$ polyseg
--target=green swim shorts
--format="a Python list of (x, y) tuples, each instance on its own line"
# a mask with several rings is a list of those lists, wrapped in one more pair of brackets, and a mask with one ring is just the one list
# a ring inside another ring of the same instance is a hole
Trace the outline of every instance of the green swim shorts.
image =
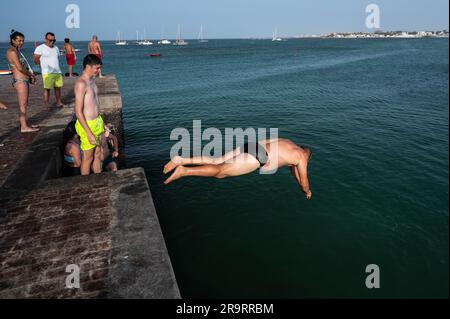
[(91, 145), (88, 139), (87, 134), (82, 126), (79, 122), (78, 119), (75, 126), (77, 133), (80, 137), (81, 145), (81, 149), (82, 151), (86, 151), (94, 149), (96, 146), (100, 144), (100, 135), (105, 132), (104, 131), (104, 124), (103, 120), (101, 116), (98, 116), (96, 119), (92, 120), (87, 120), (87, 122), (88, 126), (95, 137), (97, 142), (97, 145)]
[(43, 81), (44, 85), (44, 89), (48, 89), (61, 88), (63, 87), (63, 78), (61, 74), (42, 74)]

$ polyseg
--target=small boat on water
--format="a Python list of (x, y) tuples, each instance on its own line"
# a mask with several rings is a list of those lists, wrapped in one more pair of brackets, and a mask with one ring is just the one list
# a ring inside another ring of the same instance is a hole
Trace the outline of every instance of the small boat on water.
[(171, 43), (171, 41), (165, 38), (164, 33), (164, 26), (162, 27), (161, 38), (159, 42), (158, 40), (158, 44), (161, 45), (170, 45)]
[(177, 38), (174, 44), (172, 45), (179, 46), (183, 46), (188, 45), (188, 41), (187, 43), (184, 39), (181, 38), (181, 29), (179, 24), (178, 27)]
[(204, 40), (203, 33), (203, 25), (201, 25), (200, 31), (198, 39), (199, 44), (200, 43), (206, 43), (209, 41), (205, 39)]
[(151, 57), (160, 57), (163, 55), (160, 53), (153, 53), (151, 54), (147, 54), (144, 56)]
[(128, 45), (127, 41), (122, 41), (121, 39), (121, 35), (119, 31), (117, 34), (117, 36), (118, 38), (115, 44), (115, 45), (122, 46), (126, 46)]
[(274, 30), (273, 35), (272, 42), (279, 42), (283, 41), (283, 39), (279, 37), (278, 38), (277, 32), (278, 34), (277, 29), (275, 29), (275, 32)]
[[(153, 45), (153, 43), (147, 39), (146, 34), (146, 29), (144, 29), (144, 35), (142, 39), (142, 41), (139, 41), (138, 39), (137, 43), (138, 45), (142, 45), (146, 46)], [(139, 33), (138, 36), (139, 38)]]

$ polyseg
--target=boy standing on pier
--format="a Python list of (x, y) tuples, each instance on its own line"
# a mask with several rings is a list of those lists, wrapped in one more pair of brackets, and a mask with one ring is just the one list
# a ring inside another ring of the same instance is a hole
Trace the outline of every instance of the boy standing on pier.
[(81, 149), (83, 153), (81, 168), (81, 175), (89, 175), (91, 169), (96, 174), (102, 172), (101, 161), (100, 135), (105, 131), (103, 120), (99, 112), (99, 106), (98, 89), (94, 79), (99, 74), (102, 63), (99, 57), (93, 54), (89, 54), (84, 58), (83, 65), (83, 75), (76, 81), (74, 90), (75, 92), (75, 111), (77, 119), (76, 126), (77, 133), (80, 137), (81, 145)]

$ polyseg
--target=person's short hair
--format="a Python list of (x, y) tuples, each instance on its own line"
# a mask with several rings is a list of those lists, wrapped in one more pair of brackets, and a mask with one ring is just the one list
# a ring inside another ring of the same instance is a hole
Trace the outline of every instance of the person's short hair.
[(53, 37), (55, 37), (55, 34), (51, 32), (47, 32), (45, 36), (45, 38), (46, 40), (49, 35)]
[(86, 56), (83, 61), (83, 69), (85, 69), (87, 65), (93, 66), (96, 65), (101, 65), (103, 64), (102, 61), (97, 55), (93, 54), (90, 54)]
[(92, 38), (93, 39), (98, 39), (97, 35), (93, 35)]
[(21, 37), (25, 38), (24, 34), (23, 34), (20, 32), (16, 31), (13, 29), (12, 31), (11, 29), (10, 39), (10, 43), (12, 46), (12, 41), (16, 39), (17, 37)]
[(66, 38), (64, 39), (65, 43), (70, 43), (70, 39), (68, 38)]

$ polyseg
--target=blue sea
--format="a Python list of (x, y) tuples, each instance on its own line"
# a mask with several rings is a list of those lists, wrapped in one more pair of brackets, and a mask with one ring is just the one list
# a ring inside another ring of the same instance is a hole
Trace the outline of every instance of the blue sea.
[[(285, 42), (273, 42), (269, 40), (212, 40), (207, 43), (192, 42), (187, 46), (115, 46), (113, 42), (104, 42), (104, 74), (116, 74), (122, 92), (127, 166), (144, 166), (182, 297), (192, 298), (449, 298), (449, 93), (449, 41), (444, 39), (291, 39)], [(201, 120), (203, 129), (214, 127), (224, 134), (225, 128), (278, 128), (280, 136), (311, 147), (314, 155), (308, 170), (314, 199), (306, 200), (288, 170), (282, 169), (275, 175), (261, 175), (256, 172), (242, 177), (220, 180), (190, 177), (165, 187), (162, 169), (175, 142), (169, 139), (174, 128), (185, 128), (192, 132), (193, 120)], [(380, 271), (380, 289), (366, 288), (366, 266), (376, 264)], [(87, 43), (75, 43), (85, 54)], [(150, 53), (162, 53), (160, 58), (146, 57)]]

